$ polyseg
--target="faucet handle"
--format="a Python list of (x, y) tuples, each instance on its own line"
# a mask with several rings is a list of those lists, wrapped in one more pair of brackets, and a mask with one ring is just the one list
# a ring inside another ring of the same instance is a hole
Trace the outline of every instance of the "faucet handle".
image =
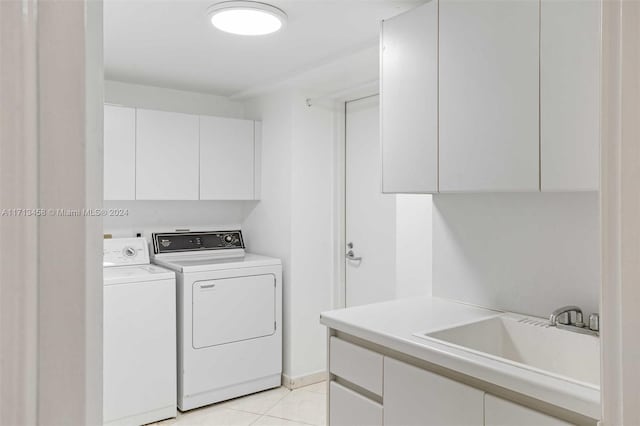
[(550, 321), (551, 325), (561, 324), (564, 325), (571, 325), (572, 323), (571, 313), (574, 312), (576, 316), (576, 323), (582, 323), (583, 319), (582, 310), (578, 306), (570, 305), (555, 309), (550, 316)]
[(599, 331), (600, 327), (599, 326), (599, 315), (596, 313), (592, 313), (589, 317), (589, 329), (593, 331)]

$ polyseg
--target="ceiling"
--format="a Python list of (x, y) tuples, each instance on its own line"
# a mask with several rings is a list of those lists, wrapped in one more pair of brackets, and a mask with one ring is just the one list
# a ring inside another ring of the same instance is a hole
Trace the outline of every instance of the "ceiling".
[(229, 96), (251, 91), (260, 86), (273, 84), (376, 45), (378, 38), (380, 20), (393, 16), (421, 4), (426, 0), (273, 0), (269, 3), (284, 10), (288, 16), (288, 23), (284, 31), (265, 36), (245, 37), (223, 33), (212, 27), (206, 16), (206, 9), (217, 0), (104, 0), (104, 45), (105, 75), (107, 79)]

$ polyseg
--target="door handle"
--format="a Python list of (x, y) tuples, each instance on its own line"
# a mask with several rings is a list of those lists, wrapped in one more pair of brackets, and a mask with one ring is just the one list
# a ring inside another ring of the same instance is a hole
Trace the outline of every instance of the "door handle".
[(361, 261), (362, 259), (362, 257), (356, 257), (353, 251), (354, 250), (349, 250), (345, 255), (346, 258), (350, 260), (357, 261)]

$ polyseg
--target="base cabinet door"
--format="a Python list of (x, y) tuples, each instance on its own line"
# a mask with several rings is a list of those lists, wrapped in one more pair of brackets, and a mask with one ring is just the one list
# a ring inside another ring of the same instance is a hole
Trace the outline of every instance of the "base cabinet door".
[(488, 394), (485, 394), (485, 426), (511, 426), (515, 425), (524, 426), (569, 426), (572, 424), (559, 419), (509, 401), (504, 400)]
[(332, 426), (382, 426), (383, 416), (383, 410), (382, 405), (363, 396), (335, 382), (330, 382), (330, 413), (329, 424)]
[(390, 358), (384, 357), (384, 413), (383, 418), (385, 426), (477, 426), (484, 426), (484, 392), (438, 375)]

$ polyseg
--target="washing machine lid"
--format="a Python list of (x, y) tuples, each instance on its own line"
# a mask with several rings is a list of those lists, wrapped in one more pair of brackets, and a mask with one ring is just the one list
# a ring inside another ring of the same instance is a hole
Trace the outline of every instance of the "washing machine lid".
[(243, 268), (281, 265), (280, 259), (250, 253), (246, 253), (243, 257), (223, 258), (212, 256), (203, 255), (199, 256), (195, 254), (191, 256), (161, 257), (156, 256), (153, 261), (157, 264), (173, 270), (179, 272), (185, 273), (190, 272), (201, 272)]
[(175, 279), (175, 274), (174, 272), (155, 265), (137, 265), (135, 266), (127, 266), (103, 268), (103, 278), (105, 286), (117, 284), (145, 282), (171, 279)]

